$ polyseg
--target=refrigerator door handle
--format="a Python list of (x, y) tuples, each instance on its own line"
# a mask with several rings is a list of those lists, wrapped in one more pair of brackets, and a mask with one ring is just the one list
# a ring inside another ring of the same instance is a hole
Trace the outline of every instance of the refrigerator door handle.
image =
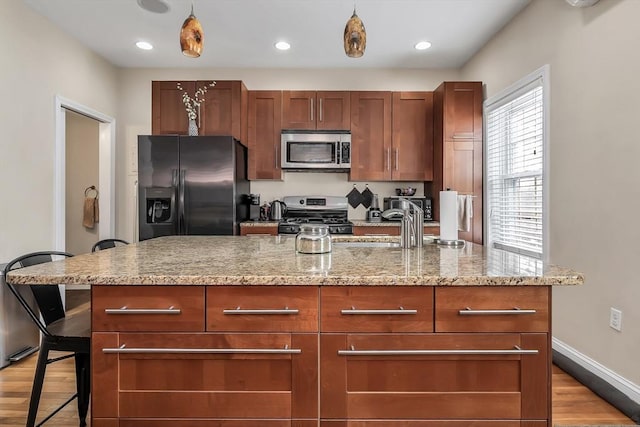
[(179, 216), (178, 221), (180, 226), (179, 229), (179, 234), (187, 234), (187, 227), (184, 217), (185, 219), (185, 178), (186, 170), (181, 169), (179, 172)]
[(178, 170), (174, 169), (172, 171), (172, 183), (173, 193), (171, 197), (171, 216), (172, 222), (174, 229), (174, 234), (179, 234), (180, 227), (178, 215), (178, 203), (180, 190), (179, 185), (178, 174)]

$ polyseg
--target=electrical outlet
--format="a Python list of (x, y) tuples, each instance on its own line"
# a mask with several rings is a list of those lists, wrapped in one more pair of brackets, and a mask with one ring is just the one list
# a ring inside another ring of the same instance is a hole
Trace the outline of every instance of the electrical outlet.
[(622, 314), (621, 310), (616, 309), (612, 307), (610, 309), (610, 317), (609, 326), (614, 329), (618, 331), (621, 331), (622, 319)]

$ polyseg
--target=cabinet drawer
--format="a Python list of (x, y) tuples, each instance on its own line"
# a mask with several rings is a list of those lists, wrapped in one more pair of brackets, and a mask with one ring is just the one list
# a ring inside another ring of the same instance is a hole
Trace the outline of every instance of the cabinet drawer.
[(308, 287), (259, 286), (249, 287), (224, 287), (212, 286), (207, 288), (207, 306), (206, 311), (208, 331), (295, 332), (318, 332), (318, 288), (314, 286)]
[(381, 419), (412, 420), (423, 419), (482, 420), (548, 419), (549, 382), (547, 334), (322, 334), (320, 344), (321, 419), (355, 419), (368, 420)]
[(321, 289), (321, 332), (433, 332), (433, 287), (351, 287), (325, 287)]
[(435, 332), (547, 332), (549, 328), (550, 287), (462, 287), (443, 287), (435, 289)]
[(204, 331), (204, 287), (192, 286), (92, 286), (92, 331)]
[(318, 340), (314, 334), (285, 334), (149, 333), (94, 333), (92, 337), (92, 361), (100, 386), (93, 388), (93, 403), (92, 412), (95, 417), (144, 418), (262, 419), (317, 418), (318, 378), (317, 374)]

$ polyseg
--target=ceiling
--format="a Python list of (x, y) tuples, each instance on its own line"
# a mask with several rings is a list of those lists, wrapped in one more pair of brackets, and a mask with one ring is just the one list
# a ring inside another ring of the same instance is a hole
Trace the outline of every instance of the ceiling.
[[(141, 8), (136, 0), (23, 0), (63, 30), (115, 65), (120, 67), (225, 68), (459, 68), (499, 30), (531, 1), (529, 0), (355, 0), (357, 13), (364, 23), (367, 34), (367, 47), (364, 56), (356, 59), (345, 56), (342, 39), (345, 25), (353, 12), (354, 0), (193, 0), (194, 12), (204, 29), (204, 49), (200, 58), (188, 58), (181, 54), (179, 46), (179, 30), (191, 9), (192, 0), (138, 0), (148, 4), (164, 3), (170, 8), (165, 14), (154, 13)], [(277, 51), (273, 45), (278, 40), (287, 40), (292, 46), (289, 51)], [(432, 48), (418, 52), (413, 47), (420, 39), (432, 42)], [(142, 51), (134, 45), (140, 39), (154, 44), (154, 50)]]

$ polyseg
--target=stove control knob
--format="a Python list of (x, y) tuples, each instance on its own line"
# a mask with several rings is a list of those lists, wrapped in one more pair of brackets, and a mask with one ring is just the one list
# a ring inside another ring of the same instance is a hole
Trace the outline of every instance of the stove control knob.
[(299, 202), (300, 205), (304, 205), (304, 199), (300, 199)]

